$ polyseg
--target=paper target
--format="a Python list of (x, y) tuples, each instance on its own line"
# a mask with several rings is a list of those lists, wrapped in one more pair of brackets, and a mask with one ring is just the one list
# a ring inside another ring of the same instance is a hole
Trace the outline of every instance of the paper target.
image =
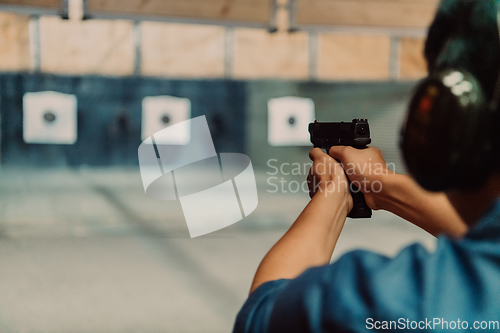
[(45, 144), (74, 144), (77, 139), (77, 99), (75, 95), (49, 91), (43, 92), (35, 92), (25, 93), (23, 100), (23, 138), (26, 143)]
[(309, 123), (313, 122), (315, 118), (314, 103), (311, 99), (307, 98), (291, 97), (284, 97), (268, 100), (268, 143), (272, 146), (306, 146), (311, 144), (308, 129)]
[[(141, 133), (142, 141), (157, 132), (172, 125), (183, 122), (191, 118), (191, 104), (189, 99), (169, 96), (148, 96), (143, 99), (142, 104), (142, 128)], [(169, 131), (167, 135), (162, 136), (158, 144), (184, 145), (190, 142), (191, 130), (187, 123), (182, 126), (176, 126), (174, 131)]]

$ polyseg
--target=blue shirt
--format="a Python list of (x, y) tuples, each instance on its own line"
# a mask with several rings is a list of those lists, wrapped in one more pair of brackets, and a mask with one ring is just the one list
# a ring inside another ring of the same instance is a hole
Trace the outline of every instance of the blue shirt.
[(490, 331), (500, 332), (500, 201), (497, 201), (463, 239), (438, 238), (436, 251), (430, 254), (419, 244), (411, 245), (392, 258), (366, 251), (357, 250), (346, 254), (333, 264), (309, 269), (293, 280), (280, 280), (264, 283), (251, 294), (236, 318), (234, 332), (287, 332), (363, 332), (379, 330), (432, 332), (449, 331), (460, 328), (475, 332), (488, 325)]

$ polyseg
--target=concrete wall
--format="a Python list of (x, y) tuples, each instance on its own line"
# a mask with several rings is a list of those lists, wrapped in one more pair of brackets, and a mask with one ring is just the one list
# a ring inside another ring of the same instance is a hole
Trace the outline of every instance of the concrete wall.
[[(245, 144), (248, 152), (264, 166), (267, 156), (283, 155), (302, 159), (307, 149), (295, 148), (277, 150), (264, 146), (267, 153), (259, 154), (264, 141), (258, 141), (267, 137), (267, 99), (281, 96), (316, 96), (318, 117), (328, 119), (344, 108), (352, 111), (332, 120), (347, 120), (364, 115), (371, 119), (384, 119), (385, 124), (379, 134), (393, 133), (387, 141), (391, 146), (403, 111), (409, 85), (402, 82), (420, 79), (427, 73), (423, 55), (424, 38), (401, 38), (397, 61), (399, 65), (398, 74), (391, 76), (391, 39), (389, 35), (377, 35), (318, 32), (316, 36), (304, 31), (288, 33), (288, 17), (282, 7), (277, 15), (279, 31), (271, 34), (265, 29), (233, 28), (218, 26), (153, 22), (142, 22), (138, 25), (126, 20), (63, 20), (58, 17), (41, 16), (39, 20), (22, 15), (0, 12), (0, 72), (12, 73), (25, 72), (47, 74), (68, 75), (76, 80), (89, 75), (126, 78), (136, 75), (145, 79), (149, 77), (168, 80), (175, 79), (182, 81), (194, 79), (240, 80), (249, 81), (243, 85), (248, 91), (243, 95), (250, 100), (240, 107), (248, 109), (249, 124), (250, 136)], [(369, 112), (364, 110), (360, 105), (380, 105)], [(12, 121), (3, 117), (1, 128), (5, 130)], [(397, 159), (394, 146), (387, 149), (388, 155)], [(206, 105), (211, 103), (210, 96), (206, 95)], [(292, 80), (291, 82), (279, 81), (260, 81), (264, 80)], [(11, 134), (1, 133), (0, 137), (5, 138)], [(163, 94), (168, 92), (153, 90), (154, 93)], [(5, 116), (4, 105), (0, 117)], [(355, 83), (373, 81), (373, 85), (366, 83)], [(39, 89), (44, 90), (46, 86), (40, 85)], [(2, 156), (4, 162), (10, 157)], [(370, 95), (367, 90), (377, 92)], [(399, 80), (401, 84), (390, 83)], [(353, 82), (352, 86), (344, 82)]]

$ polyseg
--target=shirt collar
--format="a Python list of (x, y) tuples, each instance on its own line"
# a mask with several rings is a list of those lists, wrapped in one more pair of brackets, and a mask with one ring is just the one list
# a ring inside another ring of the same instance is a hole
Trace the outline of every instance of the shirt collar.
[(500, 239), (500, 199), (497, 199), (487, 210), (486, 212), (472, 228), (468, 232), (465, 237), (472, 239)]

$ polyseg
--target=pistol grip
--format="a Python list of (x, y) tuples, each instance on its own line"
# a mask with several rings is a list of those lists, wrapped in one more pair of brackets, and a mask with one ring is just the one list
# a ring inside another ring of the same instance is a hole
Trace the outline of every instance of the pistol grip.
[[(354, 185), (349, 181), (350, 192), (353, 199), (353, 207), (347, 217), (354, 218), (371, 218), (372, 214), (372, 210), (370, 209), (366, 203), (364, 195), (359, 188)], [(359, 149), (364, 149), (368, 147), (365, 146)]]
[(353, 207), (347, 217), (354, 218), (370, 218), (372, 215), (372, 211), (367, 205), (365, 200), (364, 195), (359, 189), (359, 188), (354, 185), (349, 181), (349, 186), (351, 194), (353, 201)]

